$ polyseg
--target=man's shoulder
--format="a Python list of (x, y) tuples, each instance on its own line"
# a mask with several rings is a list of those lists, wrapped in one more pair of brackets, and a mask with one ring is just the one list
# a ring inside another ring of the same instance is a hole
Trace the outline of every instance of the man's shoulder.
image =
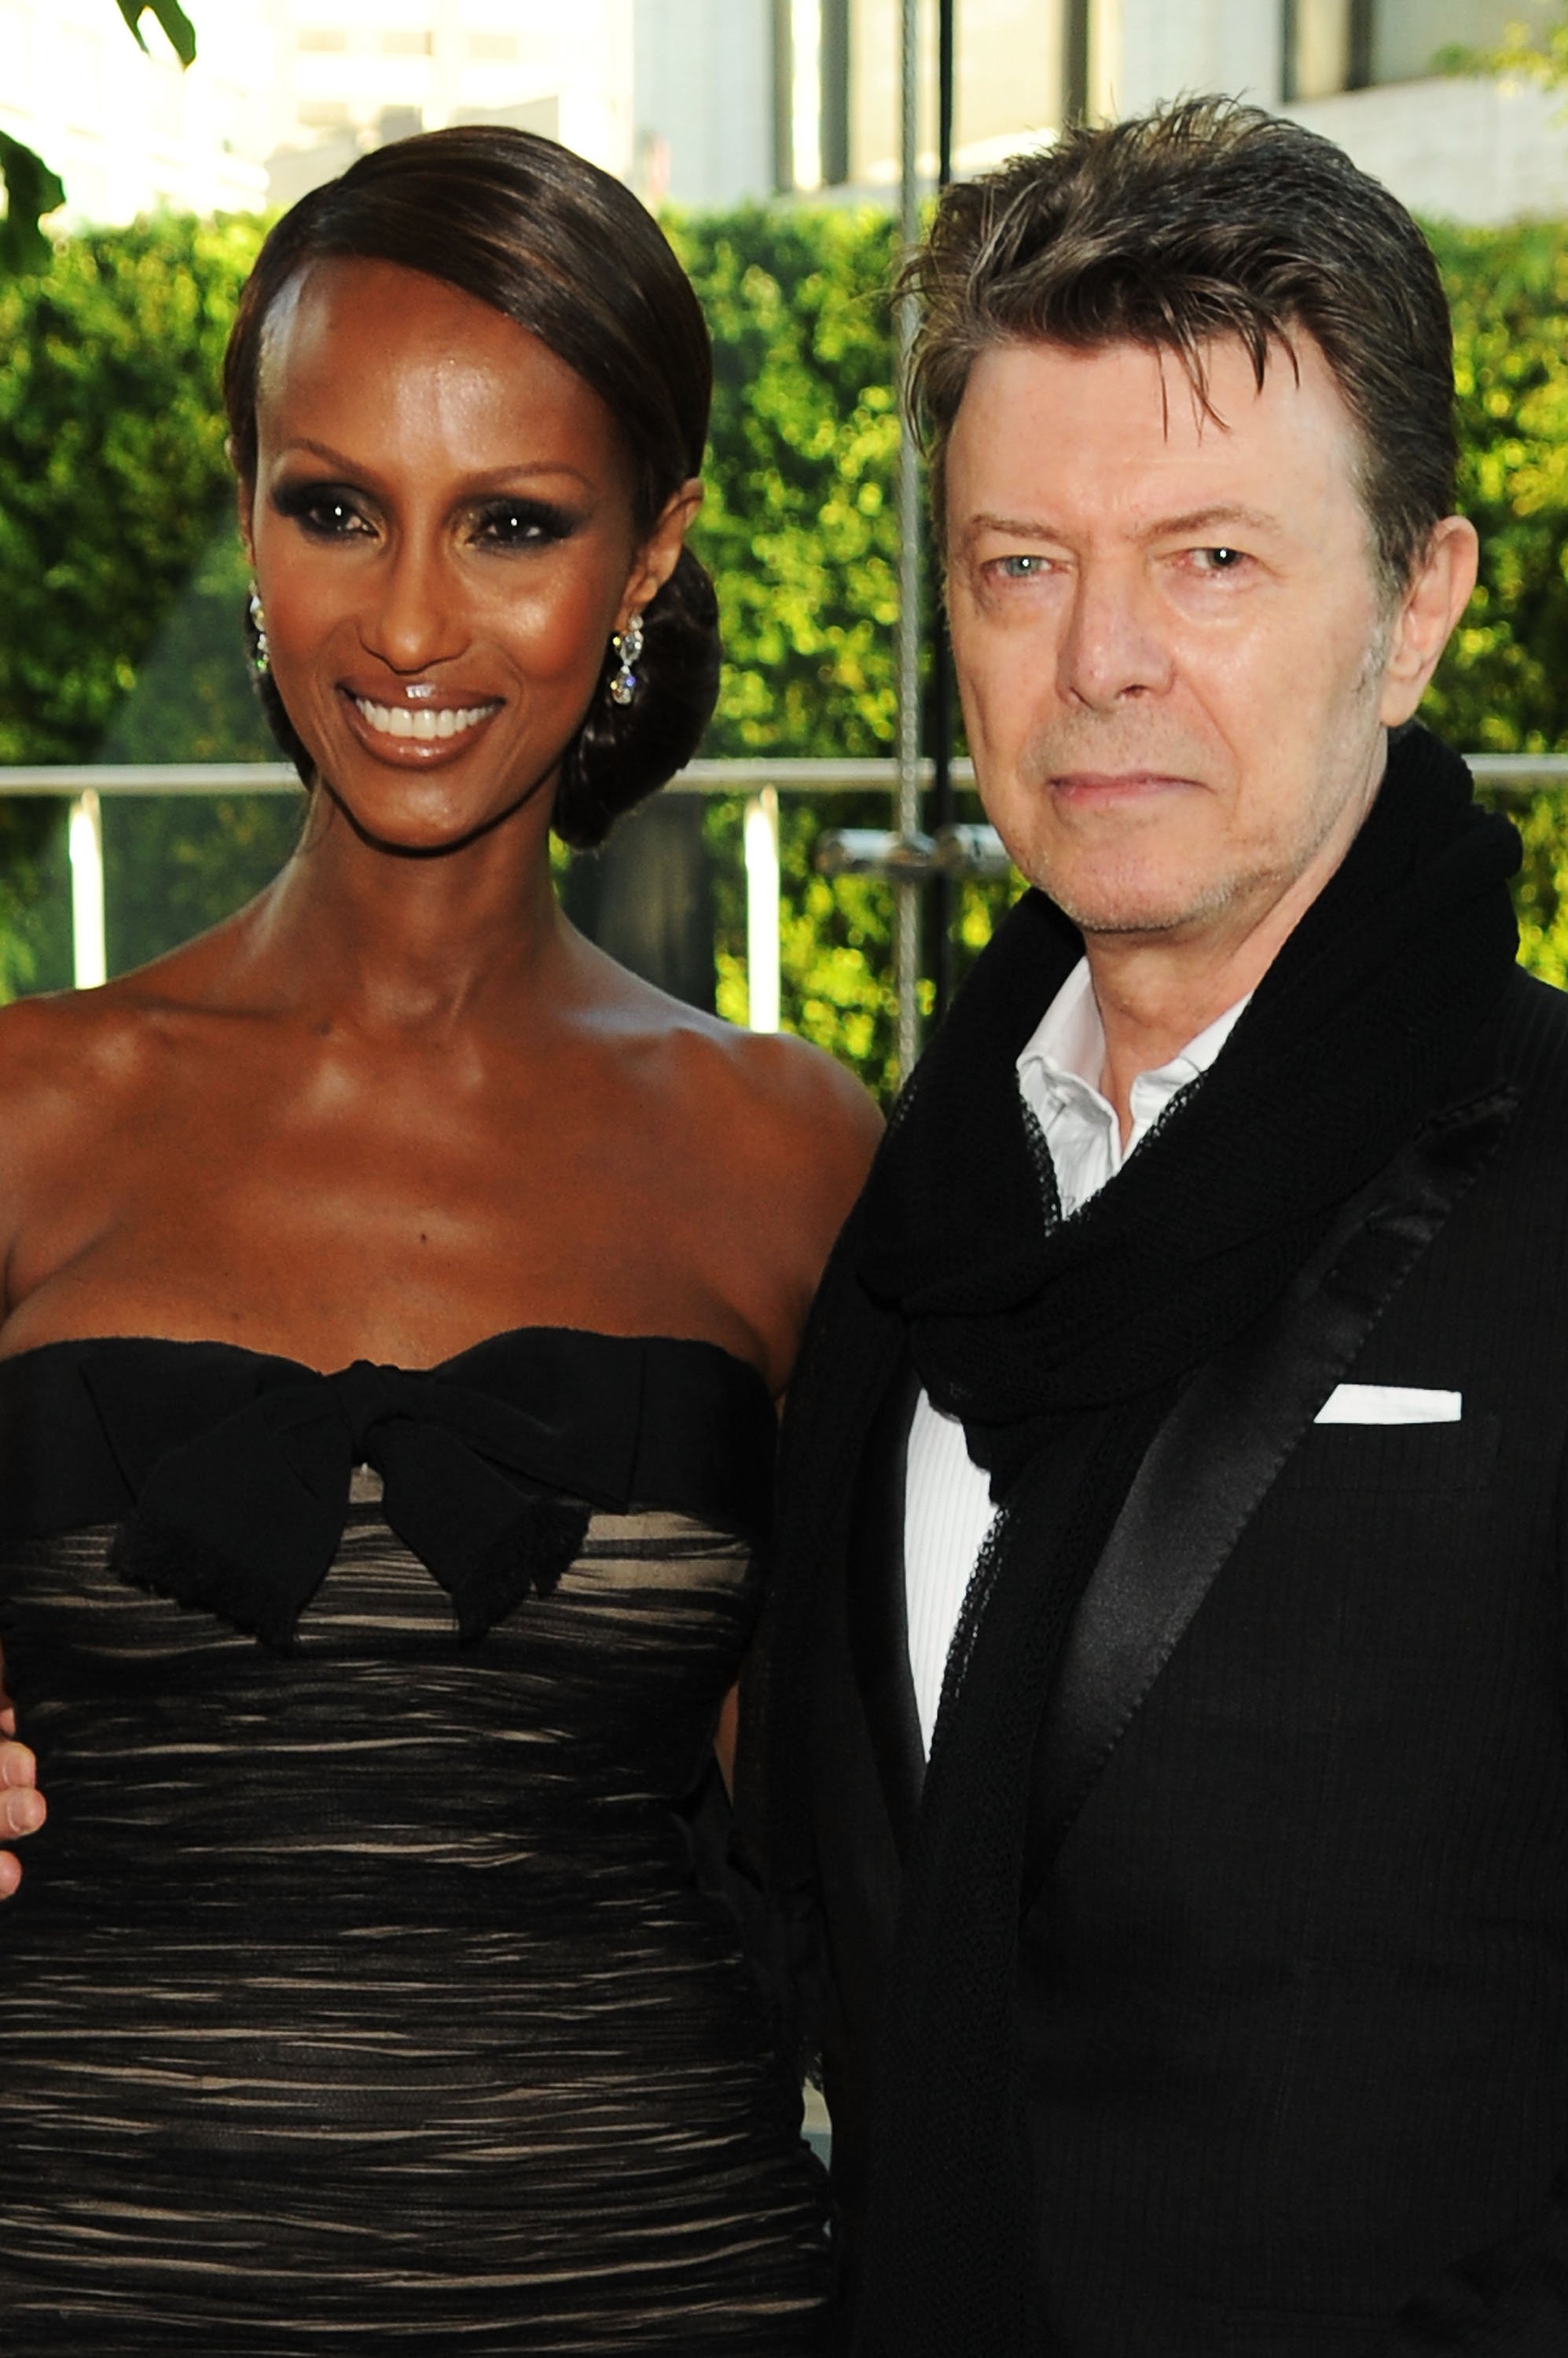
[(1512, 974), (1498, 1006), (1496, 1035), (1500, 1073), (1529, 1093), (1568, 1097), (1568, 991), (1519, 967)]

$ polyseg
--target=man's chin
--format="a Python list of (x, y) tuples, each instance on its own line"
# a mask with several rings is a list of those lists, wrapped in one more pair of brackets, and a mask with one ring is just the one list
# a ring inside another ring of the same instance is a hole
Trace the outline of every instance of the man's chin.
[(1078, 877), (1053, 878), (1047, 871), (1038, 879), (1040, 887), (1087, 936), (1178, 936), (1213, 918), (1225, 896), (1174, 885), (1169, 877), (1087, 882)]

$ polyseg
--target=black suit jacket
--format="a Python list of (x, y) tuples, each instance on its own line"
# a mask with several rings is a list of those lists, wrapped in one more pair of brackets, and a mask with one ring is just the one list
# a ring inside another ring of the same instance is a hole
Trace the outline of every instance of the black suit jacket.
[[(1035, 2184), (1036, 2268), (1054, 2358), (1414, 2358), (1414, 2353), (1568, 2358), (1568, 1730), (1563, 1521), (1568, 1444), (1568, 1000), (1519, 975), (1454, 1087), (1451, 1107), (1344, 1217), (1332, 1251), (1277, 1312), (1192, 1380), (1154, 1444), (1079, 1610), (1038, 1751), (1018, 2009)], [(892, 1362), (853, 1468), (849, 1570), (827, 1593), (815, 1635), (808, 1775), (819, 1883), (838, 2002), (825, 2062), (850, 2283), (882, 1987), (922, 1770), (903, 1617), (902, 1476), (913, 1377)], [(1313, 1422), (1337, 1380), (1458, 1390), (1459, 1422), (1382, 1426)]]

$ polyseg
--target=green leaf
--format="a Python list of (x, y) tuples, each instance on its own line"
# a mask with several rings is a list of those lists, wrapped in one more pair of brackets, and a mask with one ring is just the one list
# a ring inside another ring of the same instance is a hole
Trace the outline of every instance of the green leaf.
[(145, 49), (146, 46), (141, 28), (141, 16), (150, 12), (164, 30), (183, 68), (188, 68), (194, 60), (197, 46), (195, 28), (177, 0), (118, 0), (120, 13), (140, 46)]
[(6, 190), (6, 211), (0, 222), (0, 275), (35, 274), (47, 269), (51, 258), (51, 243), (39, 226), (39, 218), (63, 204), (65, 192), (60, 179), (33, 150), (0, 130), (0, 178)]

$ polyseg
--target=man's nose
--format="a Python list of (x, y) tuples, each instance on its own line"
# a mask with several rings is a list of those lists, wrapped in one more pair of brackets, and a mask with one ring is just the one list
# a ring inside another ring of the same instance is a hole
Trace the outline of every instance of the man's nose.
[(1162, 690), (1170, 682), (1171, 658), (1152, 590), (1140, 566), (1086, 564), (1079, 568), (1058, 653), (1058, 689), (1065, 698), (1098, 709), (1111, 709), (1127, 697)]
[(459, 601), (438, 549), (410, 538), (398, 543), (378, 569), (374, 594), (368, 602), (360, 632), (368, 651), (398, 673), (413, 675), (461, 652), (466, 640)]

